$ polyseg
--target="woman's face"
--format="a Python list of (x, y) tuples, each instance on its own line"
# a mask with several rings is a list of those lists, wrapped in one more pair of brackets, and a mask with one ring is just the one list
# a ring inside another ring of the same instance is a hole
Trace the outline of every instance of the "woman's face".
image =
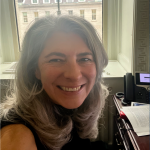
[(84, 101), (93, 87), (96, 77), (96, 68), (92, 53), (84, 42), (77, 34), (73, 33), (58, 32), (58, 33), (53, 34), (48, 40), (38, 60), (38, 68), (35, 73), (37, 78), (41, 80), (44, 89), (52, 100), (53, 100), (53, 102), (64, 107), (65, 108), (70, 109), (74, 109), (79, 107)]

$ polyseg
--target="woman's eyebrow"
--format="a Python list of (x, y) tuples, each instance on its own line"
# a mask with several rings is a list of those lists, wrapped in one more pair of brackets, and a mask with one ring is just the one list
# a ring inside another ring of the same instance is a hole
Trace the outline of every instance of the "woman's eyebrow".
[(44, 57), (47, 58), (54, 55), (57, 56), (66, 57), (66, 55), (62, 53), (58, 52), (53, 52), (51, 53), (50, 53)]
[(76, 56), (84, 56), (89, 55), (93, 56), (93, 54), (89, 52), (83, 52), (85, 53), (80, 53)]

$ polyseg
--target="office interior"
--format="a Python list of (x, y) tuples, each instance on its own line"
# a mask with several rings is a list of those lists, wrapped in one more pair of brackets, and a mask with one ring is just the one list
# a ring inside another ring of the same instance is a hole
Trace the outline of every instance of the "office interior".
[[(108, 66), (104, 69), (103, 76), (104, 83), (108, 86), (110, 93), (106, 101), (106, 104), (103, 115), (99, 121), (99, 134), (95, 141), (101, 140), (107, 143), (111, 146), (114, 144), (114, 122), (113, 118), (116, 113), (116, 109), (113, 100), (112, 100), (115, 93), (120, 92), (124, 92), (124, 75), (131, 72), (134, 77), (136, 73), (149, 73), (150, 71), (149, 61), (150, 53), (150, 36), (149, 29), (150, 25), (149, 20), (150, 18), (149, 5), (150, 7), (149, 0), (103, 0), (102, 3), (103, 10), (102, 17), (102, 41), (109, 58), (109, 62)], [(0, 24), (1, 28), (0, 53), (0, 64), (1, 68), (0, 70), (1, 90), (1, 103), (4, 97), (7, 86), (6, 85), (10, 80), (14, 80), (14, 73), (12, 72), (13, 68), (11, 69), (13, 63), (18, 62), (21, 53), (20, 48), (18, 37), (18, 31), (17, 27), (16, 14), (13, 0), (1, 0), (1, 20)], [(4, 9), (8, 9), (7, 13)], [(7, 55), (5, 49), (7, 49)]]

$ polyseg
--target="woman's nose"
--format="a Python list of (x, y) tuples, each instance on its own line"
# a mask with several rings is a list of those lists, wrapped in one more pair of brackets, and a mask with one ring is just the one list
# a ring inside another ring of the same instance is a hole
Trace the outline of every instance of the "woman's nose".
[(64, 76), (66, 79), (75, 80), (79, 80), (82, 76), (82, 72), (81, 68), (77, 62), (73, 62), (72, 60), (72, 62), (68, 62), (68, 63), (65, 68)]

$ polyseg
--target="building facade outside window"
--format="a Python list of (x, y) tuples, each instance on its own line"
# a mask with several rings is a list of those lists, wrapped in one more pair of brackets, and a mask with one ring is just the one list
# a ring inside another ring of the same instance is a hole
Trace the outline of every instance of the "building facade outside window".
[(68, 14), (71, 15), (73, 15), (73, 10), (68, 10)]
[(38, 4), (38, 0), (31, 0), (31, 3), (34, 4)]
[(96, 9), (92, 9), (92, 20), (96, 20)]
[(80, 17), (84, 18), (84, 10), (80, 10)]
[(24, 22), (28, 22), (27, 13), (28, 12), (23, 12), (22, 15), (23, 13), (23, 18)]
[(38, 13), (39, 12), (34, 12), (35, 21), (36, 20), (39, 18)]
[(49, 16), (50, 15), (50, 11), (45, 11), (46, 16)]
[[(17, 13), (19, 29), (19, 35), (21, 45), (24, 36), (24, 32), (28, 27), (30, 23), (30, 21), (35, 20), (41, 17), (52, 15), (57, 15), (58, 7), (58, 0), (53, 0), (55, 1), (49, 0), (23, 0), (25, 2), (23, 3), (22, 4), (22, 0), (14, 0), (17, 1), (18, 1), (18, 5), (16, 4)], [(101, 2), (97, 2), (92, 0), (76, 0), (78, 1), (72, 0), (63, 0), (65, 1), (59, 0), (60, 4), (60, 8), (61, 14), (76, 15), (85, 19), (91, 23), (97, 30), (101, 37), (102, 37), (102, 1)], [(91, 18), (92, 16), (92, 9), (94, 9), (96, 10), (96, 14), (98, 16), (94, 22)], [(27, 18), (26, 20), (24, 19), (23, 14), (22, 12), (27, 12)], [(27, 20), (29, 22), (24, 22), (24, 20), (26, 21)], [(8, 1), (10, 0), (6, 0)]]

